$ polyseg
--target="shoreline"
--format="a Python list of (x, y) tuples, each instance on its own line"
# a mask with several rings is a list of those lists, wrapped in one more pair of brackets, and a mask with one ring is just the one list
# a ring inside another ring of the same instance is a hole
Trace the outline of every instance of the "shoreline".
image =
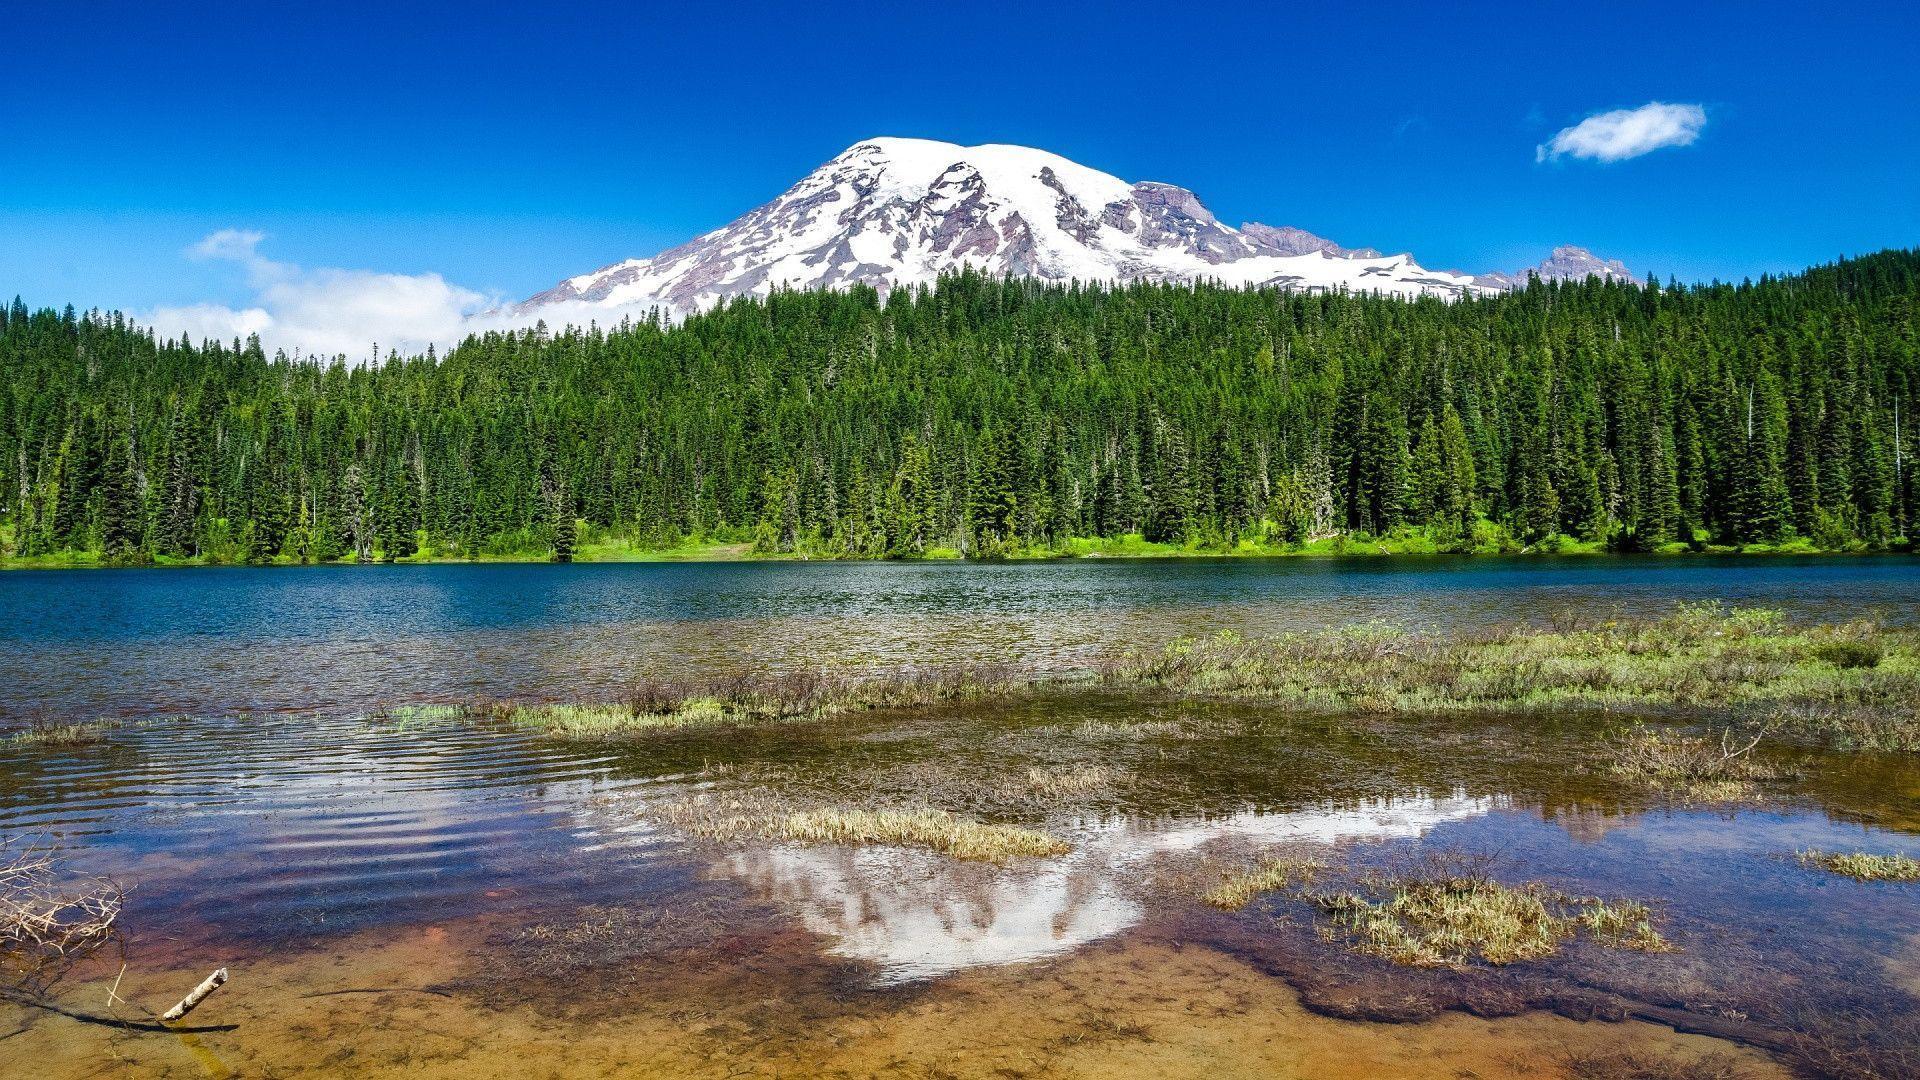
[[(605, 551), (581, 550), (568, 562), (578, 564), (813, 562), (846, 563), (1024, 563), (1134, 560), (1373, 559), (1395, 557), (1427, 557), (1472, 560), (1494, 557), (1548, 558), (1563, 557), (1634, 559), (1683, 556), (1761, 558), (1787, 556), (1911, 556), (1917, 552), (1908, 546), (1824, 548), (1798, 544), (1715, 545), (1667, 545), (1658, 551), (1623, 551), (1588, 542), (1458, 551), (1376, 541), (1318, 542), (1302, 546), (1260, 546), (1245, 544), (1227, 550), (1140, 544), (1121, 540), (1074, 542), (1063, 548), (1014, 551), (980, 559), (945, 549), (916, 556), (890, 557), (754, 552), (747, 543), (724, 543), (645, 550), (610, 544)], [(396, 559), (308, 561), (285, 557), (262, 563), (201, 558), (115, 561), (93, 553), (64, 553), (26, 558), (0, 557), (0, 572), (18, 570), (167, 569), (185, 568), (497, 564), (532, 565), (556, 563), (549, 554), (474, 555), (425, 555)]]

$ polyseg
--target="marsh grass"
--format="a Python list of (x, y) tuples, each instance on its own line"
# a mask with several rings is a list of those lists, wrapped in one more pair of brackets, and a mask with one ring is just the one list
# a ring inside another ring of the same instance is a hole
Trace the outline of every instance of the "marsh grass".
[(1231, 632), (1178, 639), (1158, 649), (1123, 652), (1103, 665), (1101, 675), (1109, 684), (1157, 686), (1187, 694), (1246, 697), (1332, 712), (1416, 713), (1521, 711), (1563, 707), (1650, 712), (1679, 708), (1722, 712), (1847, 747), (1920, 751), (1920, 636), (1867, 621), (1793, 629), (1778, 611), (1683, 603), (1664, 619), (1591, 622), (1567, 616), (1547, 627), (1513, 627), (1478, 635), (1443, 637), (1409, 634), (1379, 622), (1254, 640)]
[(1072, 766), (1029, 768), (1022, 779), (1011, 784), (1022, 792), (1046, 799), (1065, 799), (1109, 792), (1122, 782), (1125, 774), (1120, 770), (1105, 765), (1092, 764)]
[[(1573, 896), (1539, 882), (1510, 885), (1491, 877), (1494, 856), (1442, 852), (1400, 870), (1335, 871), (1312, 860), (1269, 859), (1251, 871), (1230, 877), (1204, 898), (1209, 905), (1235, 911), (1263, 893), (1287, 890), (1287, 897), (1318, 910), (1327, 920), (1317, 929), (1321, 940), (1401, 965), (1425, 968), (1462, 967), (1476, 962), (1499, 966), (1554, 956), (1567, 941), (1583, 936), (1601, 947), (1663, 953), (1673, 948), (1657, 930), (1649, 907), (1636, 901)], [(1316, 889), (1310, 886), (1337, 873), (1345, 887)]]
[(1015, 857), (1048, 857), (1067, 853), (1072, 846), (1050, 834), (1020, 827), (989, 823), (927, 807), (859, 807), (795, 805), (762, 793), (739, 793), (727, 795), (699, 795), (664, 801), (654, 808), (655, 816), (694, 836), (715, 840), (760, 839), (791, 843), (922, 848), (970, 861), (1004, 863)]
[(468, 719), (472, 712), (468, 706), (440, 703), (425, 703), (391, 706), (369, 717), (391, 731), (398, 732), (460, 722)]
[(1032, 685), (1032, 680), (1018, 679), (1006, 668), (986, 664), (922, 669), (882, 676), (853, 677), (809, 671), (723, 674), (701, 679), (643, 679), (634, 685), (622, 701), (545, 704), (492, 703), (393, 707), (381, 715), (394, 723), (437, 721), (451, 716), (493, 719), (549, 736), (576, 739), (640, 736), (678, 730), (814, 720), (840, 713), (888, 707), (918, 706), (991, 694), (1007, 694)]
[(1254, 868), (1228, 875), (1215, 887), (1202, 895), (1203, 902), (1227, 912), (1240, 910), (1260, 895), (1312, 883), (1325, 868), (1324, 864), (1309, 858), (1269, 858), (1264, 859)]
[(13, 746), (76, 747), (103, 742), (108, 732), (119, 725), (118, 721), (102, 720), (101, 721), (62, 723), (39, 721), (24, 729), (7, 734), (0, 742)]
[(1610, 741), (1608, 772), (1621, 779), (1654, 787), (1694, 801), (1735, 801), (1753, 797), (1764, 782), (1787, 778), (1787, 770), (1756, 760), (1753, 753), (1768, 731), (1765, 727), (1743, 737), (1724, 727), (1711, 737), (1637, 727)]
[(1802, 865), (1845, 876), (1861, 882), (1920, 882), (1920, 860), (1901, 854), (1876, 854), (1864, 852), (1836, 853), (1810, 850), (1796, 853), (1796, 857)]
[(1582, 932), (1604, 947), (1656, 952), (1672, 950), (1653, 925), (1647, 907), (1636, 902), (1571, 897), (1535, 882), (1511, 887), (1483, 875), (1401, 878), (1352, 891), (1316, 894), (1306, 898), (1331, 918), (1322, 932), (1329, 941), (1345, 941), (1354, 951), (1414, 967), (1459, 967), (1476, 959), (1497, 966), (1549, 957)]

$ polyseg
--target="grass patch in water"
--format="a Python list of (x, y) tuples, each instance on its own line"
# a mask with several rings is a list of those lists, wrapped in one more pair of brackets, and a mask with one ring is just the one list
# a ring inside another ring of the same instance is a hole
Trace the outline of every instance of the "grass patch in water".
[(102, 720), (100, 721), (65, 723), (38, 722), (24, 729), (7, 734), (2, 741), (9, 746), (74, 747), (95, 744), (104, 740), (108, 731), (121, 725), (118, 721)]
[(1446, 637), (1409, 634), (1381, 622), (1253, 640), (1231, 632), (1177, 640), (1157, 649), (1122, 653), (1102, 667), (1109, 684), (1158, 686), (1184, 693), (1248, 697), (1329, 712), (1417, 713), (1518, 711), (1573, 706), (1610, 710), (1712, 709), (1847, 748), (1920, 751), (1920, 634), (1864, 622), (1793, 628), (1778, 611), (1703, 604), (1682, 604), (1665, 619), (1582, 622), (1569, 617), (1548, 628), (1514, 627), (1480, 635)]
[(1056, 767), (1035, 767), (1027, 769), (1023, 783), (1017, 784), (1024, 792), (1047, 798), (1057, 799), (1103, 793), (1112, 790), (1123, 778), (1122, 772), (1106, 765), (1093, 764), (1087, 765)]
[(1325, 867), (1316, 860), (1305, 858), (1264, 858), (1255, 868), (1228, 875), (1221, 883), (1203, 895), (1203, 902), (1226, 911), (1239, 911), (1260, 895), (1285, 889), (1291, 886), (1309, 885)]
[(1861, 882), (1920, 882), (1920, 861), (1902, 854), (1876, 854), (1864, 852), (1838, 853), (1808, 850), (1795, 854), (1802, 865), (1845, 876)]
[(1765, 729), (1744, 741), (1725, 728), (1712, 738), (1636, 727), (1611, 741), (1608, 771), (1617, 778), (1651, 786), (1696, 801), (1731, 801), (1752, 797), (1761, 783), (1786, 777), (1785, 771), (1754, 759), (1753, 754)]
[(718, 840), (754, 838), (792, 843), (923, 848), (964, 860), (1003, 863), (1014, 857), (1050, 857), (1071, 851), (1071, 845), (1047, 833), (1009, 825), (992, 824), (927, 807), (871, 808), (828, 806), (794, 806), (762, 794), (744, 793), (726, 796), (690, 796), (657, 804), (654, 815), (694, 836)]
[(621, 701), (544, 704), (487, 703), (462, 706), (400, 706), (385, 710), (383, 717), (400, 722), (445, 719), (451, 716), (494, 719), (553, 737), (582, 739), (645, 735), (699, 727), (736, 726), (822, 718), (833, 714), (885, 707), (915, 706), (994, 693), (1008, 693), (1033, 685), (998, 666), (975, 665), (949, 668), (932, 668), (885, 676), (857, 677), (802, 671), (775, 674), (743, 673), (699, 679), (642, 680)]
[(1349, 888), (1315, 890), (1308, 887), (1331, 870), (1310, 860), (1266, 860), (1252, 871), (1230, 877), (1204, 898), (1208, 904), (1235, 911), (1262, 893), (1289, 890), (1289, 897), (1317, 909), (1328, 919), (1318, 931), (1322, 940), (1402, 965), (1422, 968), (1463, 967), (1476, 962), (1497, 966), (1552, 957), (1569, 941), (1582, 937), (1603, 947), (1648, 952), (1674, 951), (1656, 927), (1649, 907), (1637, 901), (1572, 896), (1542, 883), (1506, 884), (1489, 875), (1495, 857), (1442, 853), (1402, 872), (1367, 871), (1348, 878)]
[(1330, 917), (1332, 925), (1323, 929), (1323, 938), (1345, 941), (1354, 951), (1414, 967), (1459, 967), (1476, 959), (1497, 966), (1549, 957), (1582, 932), (1602, 946), (1652, 952), (1670, 951), (1671, 947), (1658, 932), (1645, 905), (1633, 902), (1570, 897), (1536, 883), (1512, 887), (1480, 875), (1397, 879), (1384, 889), (1318, 894), (1306, 898)]

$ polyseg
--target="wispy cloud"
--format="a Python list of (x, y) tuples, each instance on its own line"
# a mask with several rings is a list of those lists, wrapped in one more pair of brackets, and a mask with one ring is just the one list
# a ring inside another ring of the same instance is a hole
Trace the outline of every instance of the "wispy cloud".
[(243, 268), (252, 297), (246, 306), (202, 304), (157, 308), (134, 316), (162, 337), (226, 341), (258, 334), (265, 348), (300, 355), (361, 359), (395, 350), (404, 355), (417, 354), (432, 345), (444, 351), (473, 333), (522, 329), (543, 321), (556, 330), (567, 324), (613, 326), (624, 318), (647, 319), (651, 308), (590, 305), (582, 302), (544, 305), (533, 313), (516, 312), (500, 298), (454, 284), (435, 273), (410, 275), (357, 269), (311, 268), (267, 258), (258, 251), (267, 235), (250, 229), (221, 229), (188, 246), (182, 254), (190, 260), (228, 262)]
[(1701, 105), (1651, 102), (1638, 108), (1614, 110), (1589, 117), (1577, 124), (1563, 129), (1536, 149), (1536, 162), (1544, 162), (1566, 156), (1608, 163), (1631, 159), (1661, 148), (1687, 146), (1695, 141), (1707, 122), (1706, 112)]
[(436, 273), (412, 275), (337, 268), (309, 268), (265, 258), (258, 250), (266, 236), (256, 231), (223, 228), (185, 249), (189, 259), (231, 262), (245, 269), (253, 303), (240, 308), (211, 304), (158, 308), (139, 317), (163, 336), (228, 339), (258, 334), (266, 346), (309, 355), (363, 357), (377, 344), (381, 351), (418, 352), (430, 344), (446, 347), (466, 336), (469, 318), (495, 305), (491, 297), (449, 282)]

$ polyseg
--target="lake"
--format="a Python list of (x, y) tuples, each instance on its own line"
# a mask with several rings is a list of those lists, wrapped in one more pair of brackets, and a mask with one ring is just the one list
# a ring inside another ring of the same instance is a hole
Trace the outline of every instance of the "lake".
[(1777, 607), (1807, 619), (1843, 619), (1871, 613), (1902, 624), (1920, 618), (1920, 561), (1909, 557), (1460, 558), (1443, 557), (1125, 560), (1050, 562), (526, 564), (0, 572), (0, 719), (250, 711), (361, 712), (397, 701), (495, 697), (578, 699), (617, 697), (638, 676), (747, 668), (876, 667), (994, 661), (1054, 671), (1085, 666), (1102, 648), (1224, 629), (1258, 633), (1379, 619), (1410, 629), (1446, 629), (1548, 619), (1558, 612), (1657, 614), (1686, 599)]
[[(0, 1006), (0, 1073), (9, 1076), (433, 1076), (1016, 1075), (1588, 1077), (1646, 1062), (1673, 1075), (1902, 1074), (1920, 1018), (1920, 885), (1856, 882), (1802, 866), (1794, 852), (1859, 849), (1920, 856), (1920, 766), (1908, 756), (1769, 750), (1782, 779), (1755, 797), (1703, 804), (1621, 784), (1590, 759), (1614, 718), (1548, 710), (1495, 717), (1301, 715), (1267, 703), (1133, 694), (1077, 685), (757, 729), (687, 730), (644, 739), (553, 740), (487, 718), (377, 716), (396, 702), (615, 696), (638, 675), (822, 667), (865, 671), (985, 660), (1070, 673), (1112, 647), (1225, 628), (1264, 632), (1375, 620), (1433, 632), (1587, 615), (1662, 613), (1684, 599), (1778, 606), (1800, 619), (1920, 622), (1920, 561), (1862, 559), (1313, 559), (973, 564), (740, 564), (519, 565), (21, 572), (0, 574), (0, 718), (133, 718), (91, 745), (0, 745), (0, 831), (127, 888), (119, 941), (50, 992), (55, 1008)], [(1474, 866), (1566, 896), (1644, 900), (1672, 951), (1619, 951), (1578, 937), (1536, 962), (1409, 968), (1357, 953), (1314, 904), (1276, 897), (1224, 912), (1196, 899), (1227, 873), (1279, 855), (1326, 863), (1344, 889), (1415, 867)], [(839, 807), (900, 801), (1045, 829), (1067, 853), (994, 865), (903, 847), (706, 840), (673, 826), (675, 805), (774, 796)], [(187, 1021), (166, 1029), (150, 1017), (219, 965), (234, 978)], [(1093, 776), (1083, 789), (1047, 802), (1023, 786), (1031, 777)]]

